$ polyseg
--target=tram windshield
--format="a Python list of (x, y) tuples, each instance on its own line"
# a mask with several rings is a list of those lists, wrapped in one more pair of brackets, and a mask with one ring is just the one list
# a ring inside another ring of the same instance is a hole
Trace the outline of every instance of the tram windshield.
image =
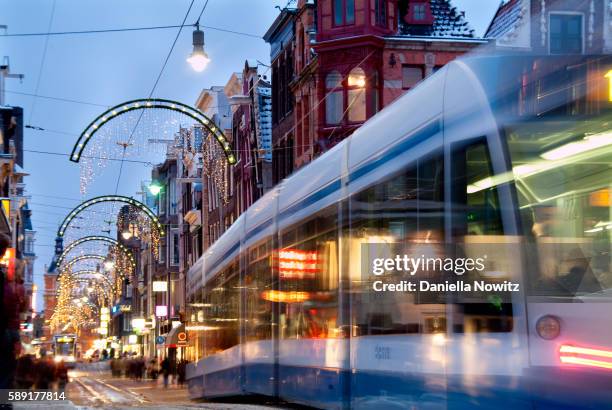
[(74, 361), (76, 354), (76, 337), (72, 335), (55, 335), (55, 342), (54, 351), (56, 360)]
[(505, 175), (497, 175), (498, 180), (479, 181), (473, 186), (472, 190), (484, 189), (510, 180), (514, 182), (523, 234), (528, 244), (528, 271), (531, 293), (536, 296), (575, 297), (590, 295), (612, 295), (611, 237), (612, 231), (612, 58), (598, 57), (549, 58), (523, 60), (522, 75), (514, 78), (521, 85), (495, 102), (502, 118), (501, 131), (505, 137), (511, 160), (512, 169)]

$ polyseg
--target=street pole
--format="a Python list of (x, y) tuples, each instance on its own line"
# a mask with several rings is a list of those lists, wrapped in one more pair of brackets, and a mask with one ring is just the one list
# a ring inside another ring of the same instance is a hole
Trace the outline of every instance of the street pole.
[[(25, 76), (22, 74), (14, 74), (10, 72), (10, 64), (8, 56), (4, 56), (4, 60), (0, 68), (0, 106), (5, 106), (5, 82), (6, 78), (17, 78), (21, 81)], [(0, 26), (0, 28), (6, 29), (7, 26)]]

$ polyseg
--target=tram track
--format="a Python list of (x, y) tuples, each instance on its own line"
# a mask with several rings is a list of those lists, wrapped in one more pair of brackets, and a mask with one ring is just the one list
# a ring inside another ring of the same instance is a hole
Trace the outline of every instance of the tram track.
[(84, 397), (87, 397), (92, 405), (101, 405), (105, 407), (117, 405), (145, 405), (152, 402), (139, 394), (130, 390), (121, 388), (107, 382), (99, 378), (84, 375), (73, 378), (73, 381), (88, 394)]

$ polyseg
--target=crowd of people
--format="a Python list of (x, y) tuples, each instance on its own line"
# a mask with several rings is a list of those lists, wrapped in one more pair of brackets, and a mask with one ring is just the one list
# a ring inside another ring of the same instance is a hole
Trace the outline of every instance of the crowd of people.
[[(17, 359), (21, 350), (21, 345), (19, 333), (20, 321), (20, 315), (28, 309), (24, 294), (23, 279), (16, 269), (11, 275), (7, 270), (6, 266), (0, 264), (0, 306), (2, 310), (0, 317), (0, 389), (11, 389), (15, 384), (15, 380), (17, 363)], [(0, 258), (4, 255), (11, 243), (11, 238), (5, 234), (0, 233)]]
[(15, 375), (14, 387), (20, 389), (35, 389), (40, 390), (55, 389), (64, 390), (65, 387), (69, 380), (68, 375), (68, 370), (63, 362), (56, 363), (50, 355), (42, 358), (37, 359), (33, 355), (27, 354), (20, 356), (17, 360)]
[(167, 388), (171, 380), (181, 386), (185, 383), (185, 375), (187, 360), (176, 361), (166, 357), (160, 362), (157, 357), (147, 360), (142, 356), (130, 355), (125, 353), (120, 357), (115, 357), (110, 360), (110, 366), (112, 377), (123, 377), (130, 378), (134, 380), (143, 380), (144, 378), (157, 380), (161, 374), (163, 378), (164, 386)]

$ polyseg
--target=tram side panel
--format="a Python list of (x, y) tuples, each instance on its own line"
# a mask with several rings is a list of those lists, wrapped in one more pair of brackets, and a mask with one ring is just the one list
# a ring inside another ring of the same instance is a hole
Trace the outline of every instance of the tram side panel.
[(339, 280), (338, 213), (341, 190), (340, 170), (344, 155), (344, 144), (340, 144), (320, 158), (317, 163), (302, 170), (284, 186), (279, 197), (278, 262), (278, 292), (277, 296), (279, 336), (279, 396), (285, 400), (326, 408), (343, 408), (343, 376), (346, 372), (347, 352), (346, 341), (342, 338), (339, 313)]

